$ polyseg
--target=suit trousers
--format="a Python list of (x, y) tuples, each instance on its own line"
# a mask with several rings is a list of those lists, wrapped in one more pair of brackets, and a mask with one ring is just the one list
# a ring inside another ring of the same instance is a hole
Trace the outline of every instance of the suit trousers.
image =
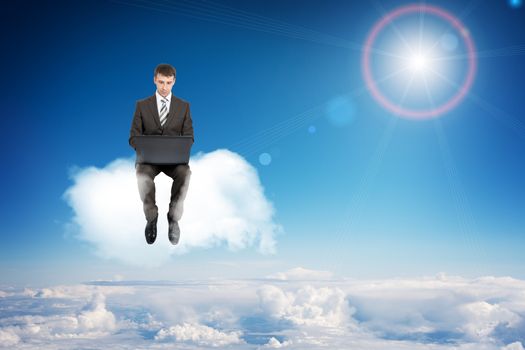
[(138, 186), (140, 197), (143, 203), (143, 209), (147, 221), (153, 221), (158, 215), (158, 209), (155, 198), (155, 187), (154, 178), (161, 172), (173, 179), (169, 209), (168, 215), (175, 221), (179, 221), (182, 215), (183, 209), (183, 202), (186, 195), (189, 184), (191, 173), (189, 166), (185, 164), (169, 165), (163, 165), (136, 163), (136, 173)]

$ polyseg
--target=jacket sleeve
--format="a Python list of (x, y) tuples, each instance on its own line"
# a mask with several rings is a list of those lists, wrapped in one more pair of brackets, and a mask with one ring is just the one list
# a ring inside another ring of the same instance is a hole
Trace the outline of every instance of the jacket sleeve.
[(190, 109), (190, 105), (188, 103), (186, 110), (183, 122), (182, 129), (182, 135), (185, 136), (191, 136), (193, 141), (194, 141), (194, 133), (191, 115)]
[(142, 115), (139, 103), (137, 100), (135, 112), (133, 118), (131, 126), (129, 139), (128, 141), (130, 145), (134, 148), (136, 148), (133, 138), (135, 136), (141, 135), (143, 134), (143, 130)]

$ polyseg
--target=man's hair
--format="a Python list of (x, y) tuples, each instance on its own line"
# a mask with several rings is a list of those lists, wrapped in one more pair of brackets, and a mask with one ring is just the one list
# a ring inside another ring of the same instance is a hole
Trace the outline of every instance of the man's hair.
[(159, 74), (160, 74), (167, 77), (173, 76), (175, 79), (176, 75), (176, 69), (172, 66), (169, 64), (159, 64), (155, 69), (154, 73), (154, 77), (155, 77)]

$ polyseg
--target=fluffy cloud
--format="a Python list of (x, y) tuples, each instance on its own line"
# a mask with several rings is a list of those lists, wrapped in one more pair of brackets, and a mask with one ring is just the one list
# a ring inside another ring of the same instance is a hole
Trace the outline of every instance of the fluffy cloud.
[(291, 342), (289, 341), (285, 341), (281, 342), (277, 339), (273, 337), (271, 337), (269, 341), (264, 346), (264, 348), (282, 348), (291, 345)]
[(5, 329), (0, 329), (0, 347), (11, 347), (19, 343), (20, 339), (20, 338), (16, 333), (14, 328), (10, 327)]
[(452, 340), (491, 341), (496, 337), (504, 341), (516, 340), (514, 333), (505, 330), (519, 330), (523, 325), (523, 316), (525, 312), (524, 296), (525, 282), (510, 278), (496, 278), (490, 277), (471, 280), (455, 277), (438, 276), (438, 278), (373, 281), (366, 283), (357, 283), (347, 289), (347, 296), (350, 302), (357, 310), (355, 317), (365, 327), (379, 334), (401, 340), (412, 340), (436, 342), (444, 342)]
[(91, 285), (47, 287), (30, 293), (13, 289), (0, 300), (0, 343), (7, 348), (34, 349), (105, 349), (110, 348), (133, 349), (171, 349), (175, 346), (186, 349), (222, 348), (237, 349), (297, 348), (304, 349), (349, 348), (363, 350), (523, 350), (525, 338), (525, 281), (509, 278), (486, 277), (475, 279), (440, 276), (433, 278), (394, 279), (367, 281), (339, 279), (321, 280), (224, 280), (181, 282), (95, 282)]
[(274, 317), (290, 321), (297, 325), (303, 325), (327, 327), (337, 327), (344, 326), (349, 319), (352, 312), (348, 304), (345, 300), (345, 294), (340, 288), (315, 288), (311, 286), (306, 286), (295, 291), (291, 291), (287, 292), (276, 286), (270, 285), (265, 285), (258, 290), (261, 306), (265, 313)]
[(98, 330), (109, 332), (115, 330), (116, 326), (115, 318), (112, 312), (108, 311), (105, 306), (105, 297), (101, 294), (97, 294), (86, 308), (79, 314), (78, 319), (78, 328), (83, 331), (87, 331)]
[(167, 329), (161, 329), (155, 337), (155, 340), (160, 340), (173, 339), (179, 342), (188, 342), (195, 343), (196, 345), (217, 347), (235, 344), (239, 344), (243, 342), (240, 338), (241, 332), (236, 331), (232, 332), (222, 332), (204, 325), (184, 323), (185, 324), (173, 326)]
[(503, 350), (524, 350), (524, 348), (521, 343), (522, 342), (515, 342), (511, 344), (510, 344), (500, 349)]
[(206, 154), (200, 154), (190, 160), (192, 172), (189, 188), (184, 205), (184, 214), (180, 223), (182, 235), (179, 245), (174, 247), (169, 244), (167, 237), (167, 221), (165, 217), (169, 201), (171, 179), (161, 173), (156, 179), (157, 204), (159, 208), (158, 237), (154, 246), (147, 246), (144, 239), (144, 231), (145, 221), (138, 192), (133, 160), (118, 159), (101, 169), (92, 167), (78, 170), (72, 176), (74, 184), (66, 191), (65, 198), (75, 213), (69, 227), (78, 229), (77, 237), (92, 244), (96, 248), (96, 252), (103, 257), (116, 259), (129, 264), (155, 266), (166, 262), (172, 254), (182, 254), (194, 248), (205, 248), (225, 244), (233, 251), (256, 245), (261, 253), (272, 253), (275, 249), (275, 235), (282, 229), (273, 220), (274, 211), (271, 203), (267, 200), (255, 169), (240, 156), (227, 150), (219, 150)]
[[(12, 316), (1, 320), (1, 324), (10, 324), (6, 327), (0, 328), (0, 338), (3, 344), (16, 344), (23, 341), (30, 344), (33, 343), (55, 341), (63, 339), (94, 339), (109, 335), (116, 330), (116, 322), (114, 314), (106, 309), (105, 298), (102, 294), (94, 294), (83, 308), (76, 313), (71, 314), (31, 315)], [(50, 305), (49, 307), (56, 310), (58, 305)]]
[(460, 309), (466, 319), (470, 321), (460, 328), (473, 339), (485, 338), (491, 335), (498, 326), (513, 327), (521, 321), (521, 317), (517, 314), (498, 304), (492, 304), (486, 301), (477, 301), (463, 305)]

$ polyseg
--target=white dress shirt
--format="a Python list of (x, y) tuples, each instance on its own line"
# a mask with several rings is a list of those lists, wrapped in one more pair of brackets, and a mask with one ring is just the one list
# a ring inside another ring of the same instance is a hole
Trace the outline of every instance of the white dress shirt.
[(171, 92), (165, 97), (161, 96), (156, 90), (156, 95), (158, 111), (159, 115), (162, 107), (162, 99), (163, 99), (167, 100), (166, 105), (168, 113), (169, 113), (171, 100), (172, 94), (172, 92)]

